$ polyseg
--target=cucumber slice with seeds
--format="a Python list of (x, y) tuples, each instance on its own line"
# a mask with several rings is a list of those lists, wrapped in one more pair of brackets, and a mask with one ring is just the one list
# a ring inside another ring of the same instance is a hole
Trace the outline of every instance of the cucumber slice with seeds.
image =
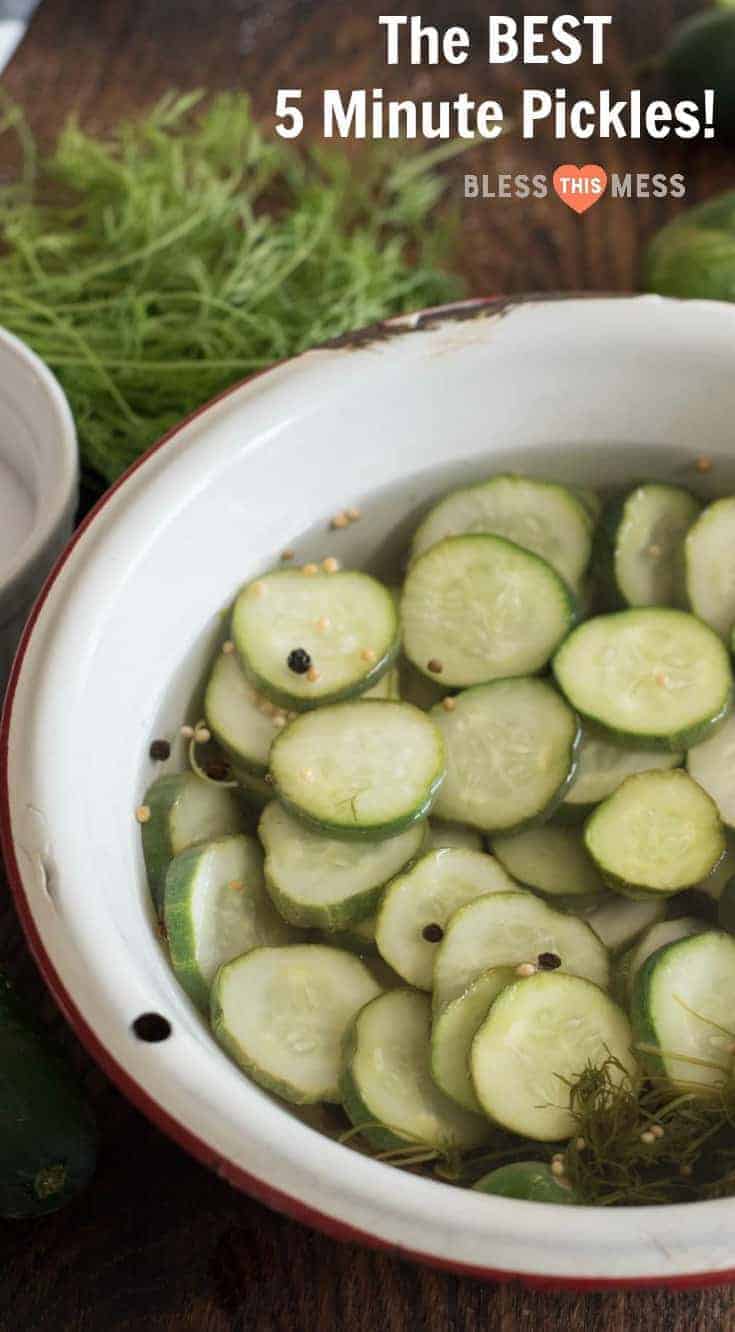
[(594, 518), (590, 510), (590, 497), (558, 484), (514, 475), (500, 475), (482, 483), (453, 492), (435, 506), (420, 525), (414, 538), (411, 556), (415, 559), (446, 537), (464, 534), (492, 534), (505, 538), (543, 558), (572, 586), (577, 582), (589, 563)]
[(290, 810), (308, 823), (333, 835), (351, 837), (387, 837), (398, 833), (429, 812), (445, 773), (444, 743), (440, 731), (426, 714), (406, 703), (374, 700), (334, 705), (303, 715), (289, 725), (274, 742), (271, 752), (271, 772), (277, 793)]
[(630, 743), (679, 750), (697, 743), (729, 713), (732, 700), (732, 674), (728, 655), (722, 643), (708, 626), (684, 611), (647, 607), (594, 618), (575, 629), (554, 657), (553, 670), (563, 693), (578, 712)]
[(579, 918), (555, 910), (530, 893), (514, 892), (483, 896), (457, 911), (448, 923), (434, 963), (434, 1003), (436, 1012), (463, 993), (482, 972), (492, 967), (536, 963), (539, 957), (548, 953), (561, 959), (560, 967), (562, 971), (582, 976), (605, 988), (609, 980), (608, 952), (590, 926)]
[(552, 897), (573, 897), (595, 899), (606, 893), (606, 885), (585, 847), (582, 833), (576, 828), (547, 825), (541, 828), (528, 830), (512, 835), (494, 837), (492, 843), (493, 851), (505, 868), (518, 882)]
[(620, 996), (621, 1001), (628, 1005), (631, 1000), (635, 983), (639, 972), (649, 957), (661, 948), (705, 931), (707, 927), (705, 923), (693, 917), (682, 917), (672, 920), (661, 921), (645, 931), (638, 940), (620, 959), (616, 968), (616, 991)]
[(273, 704), (257, 691), (246, 677), (235, 655), (220, 653), (215, 663), (205, 692), (204, 709), (208, 727), (221, 747), (233, 761), (238, 768), (263, 779), (268, 769), (268, 760), (271, 744), (284, 723), (273, 720), (280, 713)]
[(499, 537), (477, 535), (444, 539), (420, 557), (408, 570), (401, 605), (404, 652), (419, 670), (438, 678), (445, 687), (466, 687), (496, 679), (533, 674), (543, 667), (574, 624), (575, 611), (570, 591), (556, 572), (540, 558)]
[(405, 873), (397, 877), (385, 892), (378, 914), (376, 929), (376, 941), (379, 952), (388, 964), (410, 984), (421, 989), (430, 990), (437, 943), (441, 940), (447, 920), (462, 906), (483, 894), (513, 891), (515, 883), (493, 857), (482, 852), (446, 848), (432, 851), (422, 857)]
[(471, 1074), (478, 1099), (486, 1113), (509, 1131), (540, 1141), (555, 1141), (572, 1136), (576, 1122), (570, 1110), (570, 1086), (588, 1066), (602, 1065), (612, 1056), (623, 1067), (611, 1066), (609, 1075), (617, 1083), (636, 1076), (636, 1062), (631, 1052), (632, 1034), (627, 1017), (606, 993), (586, 979), (557, 972), (539, 974), (511, 985), (500, 994), (474, 1039), (471, 1052)]
[(714, 800), (724, 823), (731, 828), (735, 827), (735, 714), (726, 720), (713, 735), (700, 744), (690, 749), (687, 755), (687, 769), (690, 775)]
[(649, 1071), (690, 1092), (712, 1093), (732, 1076), (735, 1028), (735, 940), (723, 932), (707, 931), (661, 948), (648, 958), (638, 974), (634, 987), (632, 1006), (632, 1021), (638, 1047)]
[(429, 821), (429, 849), (440, 849), (446, 847), (458, 848), (475, 851), (483, 851), (483, 844), (481, 834), (477, 830), (461, 824), (444, 822), (434, 818)]
[(653, 606), (687, 606), (684, 561), (684, 538), (701, 511), (700, 503), (684, 488), (668, 484), (651, 482), (639, 485), (622, 498), (611, 501), (603, 514), (602, 527), (608, 539), (610, 569), (619, 601), (632, 607)]
[(347, 929), (375, 911), (385, 884), (422, 850), (426, 831), (424, 823), (415, 823), (394, 837), (374, 842), (352, 842), (328, 837), (307, 827), (274, 800), (266, 807), (257, 830), (266, 852), (265, 869), (268, 889), (278, 910), (285, 919), (297, 926), (318, 928), (332, 931)]
[(714, 869), (726, 850), (724, 832), (715, 803), (684, 771), (677, 769), (669, 772), (648, 772), (629, 777), (589, 818), (585, 827), (585, 844), (601, 873), (616, 890), (635, 897), (660, 894), (668, 896), (695, 885)]
[(548, 817), (565, 795), (574, 777), (579, 733), (578, 718), (549, 682), (534, 679), (503, 680), (469, 690), (456, 697), (454, 710), (447, 712), (439, 705), (430, 714), (443, 734), (447, 749), (447, 775), (434, 808), (439, 818), (462, 822), (487, 832), (507, 831)]
[(260, 945), (282, 945), (294, 941), (295, 934), (274, 909), (265, 889), (262, 850), (254, 837), (244, 835), (227, 837), (189, 848), (171, 861), (166, 875), (164, 917), (171, 963), (179, 981), (198, 1007), (207, 1010), (211, 983), (220, 966)]
[(526, 1161), (503, 1166), (485, 1175), (472, 1186), (474, 1190), (492, 1195), (540, 1203), (550, 1203), (560, 1205), (575, 1205), (581, 1202), (570, 1185), (553, 1174), (548, 1163), (541, 1161)]
[(562, 810), (569, 811), (590, 812), (590, 807), (600, 802), (615, 791), (626, 777), (639, 772), (657, 769), (666, 770), (679, 766), (685, 760), (683, 751), (673, 751), (640, 749), (619, 743), (593, 728), (585, 727), (578, 753), (578, 763), (573, 783), (564, 800)]
[(245, 830), (245, 815), (237, 794), (231, 789), (204, 781), (191, 772), (163, 776), (150, 785), (144, 797), (144, 804), (150, 812), (148, 820), (141, 825), (143, 851), (149, 885), (156, 909), (160, 913), (163, 908), (166, 873), (171, 860), (191, 845)]
[(214, 1036), (227, 1052), (258, 1084), (296, 1104), (340, 1101), (339, 1083), (344, 1036), (356, 1014), (382, 991), (360, 959), (344, 951), (317, 944), (296, 944), (285, 947), (259, 947), (219, 969), (212, 988), (211, 1019)]
[(364, 1007), (355, 1020), (346, 1042), (345, 1068), (342, 1083), (344, 1109), (351, 1121), (376, 1150), (388, 1150), (409, 1144), (441, 1150), (467, 1150), (481, 1145), (491, 1138), (493, 1129), (482, 1116), (466, 1112), (445, 1096), (432, 1080), (430, 1068), (430, 1002), (426, 996), (413, 990), (397, 989), (382, 995)]
[[(279, 569), (247, 585), (237, 598), (232, 617), (232, 636), (246, 671), (258, 688), (276, 703), (298, 711), (357, 695), (372, 687), (393, 662), (398, 650), (398, 624), (395, 604), (388, 589), (366, 574), (348, 571), (307, 575), (298, 569)], [(300, 649), (304, 656), (296, 669), (288, 665), (293, 653)]]
[(689, 531), (685, 542), (686, 586), (690, 605), (693, 611), (723, 638), (728, 638), (735, 622), (735, 574), (733, 570), (732, 552), (735, 541), (735, 496), (717, 500), (709, 505)]
[(635, 901), (610, 894), (609, 900), (590, 911), (585, 910), (582, 916), (613, 957), (627, 948), (650, 927), (663, 920), (666, 910), (666, 901), (651, 899)]
[(432, 1025), (431, 1052), (432, 1077), (444, 1093), (464, 1108), (477, 1113), (483, 1112), (474, 1090), (469, 1069), (470, 1051), (475, 1034), (485, 1019), (493, 1002), (505, 987), (516, 980), (514, 969), (498, 967), (483, 973), (476, 979), (466, 992), (447, 1005), (435, 1017)]

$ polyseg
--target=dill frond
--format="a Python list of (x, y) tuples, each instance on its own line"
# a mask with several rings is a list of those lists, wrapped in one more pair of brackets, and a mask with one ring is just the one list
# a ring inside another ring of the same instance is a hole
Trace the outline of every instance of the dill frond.
[(28, 343), (54, 369), (67, 392), (76, 418), (84, 464), (111, 482), (136, 456), (182, 417), (237, 380), (348, 330), (460, 294), (459, 283), (442, 268), (451, 250), (453, 227), (445, 212), (436, 208), (445, 186), (436, 166), (458, 150), (452, 143), (427, 154), (377, 143), (355, 159), (319, 146), (304, 154), (292, 145), (266, 138), (254, 123), (247, 98), (233, 93), (211, 98), (170, 93), (141, 119), (122, 123), (105, 139), (95, 137), (68, 120), (49, 159), (41, 161), (20, 109), (9, 104), (0, 116), (0, 133), (18, 139), (22, 165), (14, 182), (0, 186), (0, 321)]

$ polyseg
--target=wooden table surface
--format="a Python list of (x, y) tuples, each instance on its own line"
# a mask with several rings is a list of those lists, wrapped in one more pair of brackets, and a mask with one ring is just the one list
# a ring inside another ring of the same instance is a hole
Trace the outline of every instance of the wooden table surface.
[[(39, 999), (81, 1069), (98, 1112), (103, 1142), (98, 1174), (87, 1195), (62, 1213), (37, 1222), (0, 1224), (0, 1329), (4, 1332), (192, 1329), (203, 1332), (249, 1329), (450, 1332), (532, 1330), (578, 1332), (724, 1332), (735, 1327), (735, 1294), (725, 1287), (701, 1293), (537, 1293), (515, 1285), (489, 1285), (427, 1270), (324, 1238), (249, 1201), (196, 1164), (131, 1108), (94, 1067), (55, 1014), (27, 955), (10, 904), (2, 899), (0, 954), (27, 993)], [(481, 55), (486, 13), (524, 11), (514, 0), (492, 7), (483, 0), (425, 0), (418, 8), (426, 21), (463, 23), (473, 32), (479, 53), (460, 69), (385, 69), (376, 21), (381, 10), (412, 12), (402, 3), (325, 0), (44, 0), (2, 83), (7, 93), (23, 104), (35, 129), (48, 139), (72, 108), (90, 126), (102, 127), (148, 103), (169, 87), (245, 88), (266, 123), (277, 86), (303, 87), (313, 123), (322, 87), (382, 86), (387, 96), (436, 97), (466, 88), (474, 95), (501, 95), (512, 106), (523, 80), (583, 95), (601, 82), (626, 93), (634, 63), (658, 48), (672, 22), (698, 6), (685, 0), (621, 0), (614, 4), (548, 3), (545, 12), (615, 13), (605, 74), (585, 63), (567, 70), (490, 70)], [(463, 266), (473, 294), (580, 288), (607, 290), (635, 288), (642, 242), (680, 206), (670, 201), (603, 201), (581, 220), (553, 198), (536, 201), (463, 203)], [(512, 136), (474, 151), (454, 172), (452, 189), (459, 204), (462, 171), (546, 173), (563, 160), (601, 162), (610, 171), (685, 171), (690, 201), (735, 183), (735, 160), (715, 145), (665, 147), (617, 141), (557, 144), (547, 135), (530, 144)]]

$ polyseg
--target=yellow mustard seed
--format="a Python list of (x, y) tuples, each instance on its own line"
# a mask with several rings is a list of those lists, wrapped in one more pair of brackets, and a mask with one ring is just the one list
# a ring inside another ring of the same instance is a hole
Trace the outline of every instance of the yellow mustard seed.
[(361, 510), (357, 507), (353, 506), (346, 509), (346, 516), (351, 522), (358, 521), (362, 515)]
[(363, 649), (360, 654), (362, 660), (369, 664), (376, 661), (376, 653), (374, 649), (368, 647)]
[(325, 572), (330, 574), (339, 571), (340, 565), (338, 560), (335, 557), (331, 556), (325, 558), (322, 563), (322, 567)]
[(312, 665), (309, 669), (307, 673), (307, 680), (311, 683), (315, 683), (321, 678), (320, 673), (316, 667)]
[(713, 464), (711, 457), (704, 455), (706, 456), (700, 456), (696, 461), (696, 469), (700, 474), (704, 474), (708, 473), (712, 470)]
[(147, 823), (151, 817), (151, 811), (148, 805), (143, 804), (137, 807), (135, 814), (137, 821), (141, 824)]
[(330, 526), (333, 529), (339, 530), (347, 527), (349, 523), (349, 519), (346, 513), (344, 511), (337, 514), (331, 519)]
[(318, 564), (311, 562), (302, 566), (302, 573), (306, 576), (312, 576), (318, 574)]
[(447, 697), (442, 700), (442, 706), (445, 711), (450, 712), (454, 711), (456, 708), (456, 702), (454, 698), (450, 697)]
[(191, 725), (185, 724), (181, 726), (180, 731), (182, 738), (189, 740), (194, 737), (194, 729)]
[(537, 968), (535, 964), (528, 962), (516, 966), (515, 973), (519, 978), (528, 978), (536, 974)]

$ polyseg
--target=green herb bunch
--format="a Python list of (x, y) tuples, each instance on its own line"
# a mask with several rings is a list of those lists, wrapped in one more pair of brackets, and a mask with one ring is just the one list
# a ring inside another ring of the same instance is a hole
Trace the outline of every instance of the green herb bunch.
[(24, 159), (17, 180), (0, 187), (0, 322), (28, 342), (59, 376), (75, 412), (84, 463), (111, 483), (136, 456), (183, 416), (237, 380), (354, 327), (456, 296), (460, 285), (441, 268), (451, 249), (453, 224), (435, 208), (444, 189), (437, 163), (457, 150), (453, 144), (423, 155), (380, 145), (355, 158), (314, 148), (307, 153), (260, 133), (244, 95), (226, 94), (204, 102), (201, 94), (171, 95), (140, 120), (123, 123), (105, 140), (68, 121), (50, 158), (41, 162), (19, 109), (11, 106), (0, 123), (0, 135), (18, 134)]

